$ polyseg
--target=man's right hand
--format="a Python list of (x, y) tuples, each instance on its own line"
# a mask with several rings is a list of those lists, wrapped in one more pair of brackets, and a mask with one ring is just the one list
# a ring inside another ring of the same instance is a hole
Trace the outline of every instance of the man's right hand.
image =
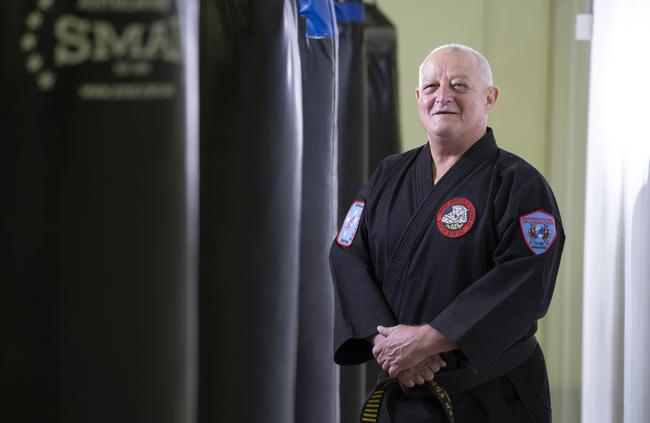
[(366, 339), (370, 344), (373, 347), (381, 342), (386, 339), (386, 337), (378, 333), (376, 333), (372, 335), (366, 338)]
[(421, 385), (429, 381), (434, 379), (435, 374), (442, 368), (446, 366), (446, 363), (439, 354), (435, 354), (426, 358), (426, 359), (412, 367), (401, 371), (396, 377), (401, 384), (410, 388), (414, 387), (416, 385)]
[[(401, 384), (411, 388), (417, 385), (421, 385), (428, 381), (433, 380), (435, 374), (442, 368), (446, 366), (446, 363), (439, 354), (435, 354), (426, 358), (421, 362), (410, 368), (401, 371), (396, 377)], [(386, 339), (386, 337), (378, 333), (376, 333), (366, 338), (369, 343), (373, 347)]]

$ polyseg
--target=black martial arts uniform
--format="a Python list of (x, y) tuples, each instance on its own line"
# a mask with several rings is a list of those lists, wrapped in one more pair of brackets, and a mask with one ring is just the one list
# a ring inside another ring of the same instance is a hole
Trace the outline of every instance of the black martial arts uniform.
[[(449, 365), (435, 376), (441, 386), (448, 385), (456, 423), (481, 422), (550, 422), (550, 400), (544, 358), (534, 338), (538, 320), (546, 313), (552, 296), (564, 240), (564, 234), (558, 208), (551, 189), (540, 173), (522, 159), (497, 147), (489, 127), (485, 133), (434, 186), (432, 176), (432, 160), (428, 144), (408, 152), (386, 158), (358, 194), (331, 249), (330, 259), (336, 298), (334, 358), (338, 364), (357, 364), (373, 359), (370, 344), (364, 339), (376, 332), (376, 326), (413, 325), (428, 323), (459, 346), (458, 350), (442, 354)], [(379, 420), (409, 423), (447, 421), (443, 408), (422, 386), (410, 389), (394, 384), (383, 400)]]

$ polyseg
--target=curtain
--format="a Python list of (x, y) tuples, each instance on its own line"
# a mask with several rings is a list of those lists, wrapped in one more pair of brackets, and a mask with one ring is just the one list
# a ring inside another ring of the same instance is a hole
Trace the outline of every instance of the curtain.
[[(650, 70), (650, 57), (646, 54), (650, 31), (647, 23), (650, 18), (650, 4), (644, 0), (595, 0), (594, 11), (589, 111), (585, 240), (582, 422), (645, 422), (650, 414), (650, 355), (650, 332), (647, 325), (650, 320), (650, 195), (649, 191), (650, 137), (644, 124), (647, 120), (647, 99), (650, 95), (650, 87), (643, 81)], [(617, 81), (631, 82), (631, 86), (619, 85)], [(631, 79), (623, 75), (641, 75)]]

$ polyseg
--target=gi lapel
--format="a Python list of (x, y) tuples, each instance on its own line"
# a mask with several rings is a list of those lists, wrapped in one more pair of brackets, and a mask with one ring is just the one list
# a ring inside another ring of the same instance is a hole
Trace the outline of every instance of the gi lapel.
[[(425, 194), (423, 199), (403, 230), (392, 254), (383, 283), (384, 294), (395, 312), (399, 322), (402, 297), (405, 285), (405, 279), (413, 253), (430, 227), (436, 211), (451, 189), (459, 184), (480, 164), (490, 159), (498, 152), (492, 131), (489, 127), (485, 135), (471, 147), (445, 175)], [(419, 159), (415, 173), (416, 177), (416, 189), (423, 190), (425, 185), (421, 180), (423, 172)], [(432, 185), (432, 172), (429, 168), (428, 184)]]
[(413, 191), (414, 191), (416, 200), (415, 209), (418, 209), (434, 187), (432, 177), (432, 159), (429, 146), (426, 143), (422, 148), (414, 165)]

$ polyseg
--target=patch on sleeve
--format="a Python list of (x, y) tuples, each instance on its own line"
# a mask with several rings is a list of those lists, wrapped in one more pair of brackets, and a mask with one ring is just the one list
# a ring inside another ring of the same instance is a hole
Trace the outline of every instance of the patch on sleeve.
[(352, 243), (359, 227), (361, 216), (365, 206), (365, 203), (360, 201), (356, 201), (351, 206), (344, 220), (336, 240), (338, 244), (345, 247), (349, 247)]
[(467, 233), (472, 227), (476, 218), (476, 211), (474, 206), (471, 201), (463, 198), (454, 198), (444, 203), (440, 208), (437, 214), (436, 220), (439, 231), (445, 236), (449, 238), (457, 238)]
[(556, 222), (554, 216), (542, 210), (538, 210), (519, 217), (519, 221), (522, 235), (530, 251), (537, 255), (544, 253), (553, 245), (557, 237), (557, 233)]

